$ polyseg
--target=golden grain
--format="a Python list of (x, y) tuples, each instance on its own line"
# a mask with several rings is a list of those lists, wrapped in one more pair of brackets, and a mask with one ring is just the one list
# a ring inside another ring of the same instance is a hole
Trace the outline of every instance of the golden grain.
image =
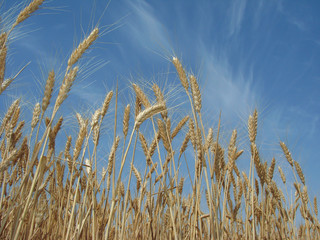
[(296, 169), (296, 171), (302, 183), (305, 185), (305, 178), (303, 173), (301, 167), (297, 161), (294, 161), (294, 165)]
[(257, 134), (257, 122), (258, 114), (256, 109), (255, 108), (253, 115), (251, 116), (250, 114), (248, 121), (248, 129), (250, 142), (253, 143), (255, 142)]
[(280, 174), (282, 180), (285, 185), (286, 183), (286, 178), (280, 166), (278, 166), (278, 170)]
[(106, 96), (101, 109), (101, 118), (103, 119), (107, 112), (111, 101), (113, 95), (113, 91), (110, 91)]
[(172, 61), (176, 69), (180, 79), (181, 83), (182, 84), (186, 91), (188, 91), (189, 84), (188, 81), (186, 74), (178, 58), (174, 57), (173, 56)]
[(189, 120), (189, 116), (185, 116), (184, 118), (180, 120), (180, 121), (176, 127), (172, 132), (171, 137), (171, 139), (175, 138), (180, 131), (188, 120)]
[(80, 154), (80, 152), (82, 148), (83, 142), (86, 136), (87, 132), (87, 124), (88, 123), (84, 122), (80, 125), (80, 129), (78, 135), (73, 152), (73, 161), (76, 161), (78, 158)]
[[(164, 96), (159, 86), (155, 83), (154, 83), (152, 87), (156, 97), (157, 102), (160, 103), (166, 104), (165, 103), (165, 101)], [(164, 120), (168, 119), (167, 118), (168, 113), (167, 108), (166, 110), (161, 112), (161, 115)]]
[(199, 87), (199, 86), (196, 79), (194, 75), (190, 75), (190, 78), (189, 76), (191, 87), (192, 95), (194, 103), (195, 110), (199, 113), (200, 113), (202, 107), (201, 94)]
[(165, 105), (161, 104), (158, 104), (154, 105), (145, 109), (145, 110), (139, 113), (136, 117), (135, 123), (135, 127), (137, 127), (138, 128), (144, 121), (158, 113), (159, 113), (165, 110)]
[[(7, 48), (7, 47), (0, 42), (0, 83), (1, 87), (4, 79), (5, 70), (6, 66)], [(1, 37), (0, 37), (1, 39), (3, 38)], [(2, 34), (1, 35), (2, 37)]]
[(151, 164), (151, 158), (150, 160), (148, 145), (144, 136), (140, 131), (139, 133), (139, 137), (143, 151), (145, 155), (147, 163), (150, 167)]
[(293, 167), (293, 160), (291, 156), (291, 154), (284, 142), (280, 142), (280, 145), (284, 153), (287, 160), (292, 167)]
[[(294, 168), (292, 174), (295, 180), (293, 184), (295, 192), (287, 191), (287, 181), (279, 165), (279, 172), (285, 186), (276, 183), (273, 179), (276, 162), (274, 157), (269, 167), (262, 151), (264, 147), (256, 144), (258, 114), (256, 109), (248, 121), (248, 130), (250, 149), (249, 156), (237, 148), (237, 130), (233, 130), (229, 143), (220, 132), (220, 119), (215, 142), (213, 138), (213, 129), (203, 119), (200, 112), (202, 107), (200, 87), (196, 78), (191, 74), (187, 75), (179, 60), (175, 56), (172, 60), (187, 95), (187, 101), (177, 102), (180, 98), (174, 99), (175, 107), (190, 101), (189, 109), (182, 109), (196, 114), (191, 118), (187, 116), (179, 120), (172, 108), (167, 108), (164, 92), (170, 93), (172, 89), (161, 89), (155, 82), (152, 87), (156, 100), (149, 101), (146, 94), (134, 83), (128, 94), (136, 93), (135, 119), (129, 141), (126, 141), (130, 124), (130, 105), (125, 105), (123, 119), (117, 120), (118, 108), (115, 100), (115, 116), (113, 133), (106, 131), (100, 134), (103, 119), (112, 103), (113, 91), (108, 92), (101, 107), (95, 110), (91, 117), (90, 125), (84, 114), (75, 113), (80, 128), (73, 146), (68, 124), (63, 124), (63, 118), (69, 119), (68, 112), (63, 112), (58, 120), (56, 114), (68, 94), (78, 72), (78, 67), (74, 66), (85, 52), (97, 38), (99, 31), (95, 28), (90, 35), (73, 51), (68, 62), (52, 115), (44, 114), (48, 107), (53, 93), (55, 77), (54, 71), (49, 72), (41, 105), (37, 103), (32, 112), (26, 112), (19, 99), (13, 102), (6, 112), (2, 113), (0, 132), (0, 212), (1, 218), (0, 239), (71, 239), (223, 239), (319, 239), (320, 234), (317, 201), (316, 197), (310, 202), (304, 175), (298, 162), (294, 161), (286, 145), (280, 141), (281, 147), (290, 165)], [(9, 86), (13, 79), (4, 80), (9, 33), (2, 30), (0, 36), (0, 73), (1, 93)], [(33, 1), (19, 15), (13, 27), (24, 20), (40, 6), (43, 1)], [(117, 124), (122, 121), (122, 130), (124, 135), (121, 161), (116, 162), (116, 154), (120, 141)], [(105, 158), (106, 144), (105, 139), (115, 139), (108, 155), (107, 166), (101, 161)], [(239, 165), (237, 160), (243, 154), (243, 161), (253, 160), (250, 173), (246, 163)], [(178, 136), (189, 119), (189, 129), (183, 140)], [(143, 133), (147, 135), (154, 134), (150, 147)], [(31, 125), (25, 124), (24, 117), (32, 115)], [(177, 161), (176, 151), (178, 141), (182, 141)], [(151, 117), (150, 124), (140, 129), (141, 124)], [(38, 125), (37, 137), (32, 139), (32, 131)], [(102, 144), (98, 147), (99, 137), (103, 138)], [(125, 161), (132, 157), (131, 166)], [(136, 181), (131, 183), (132, 171)], [(300, 177), (302, 184), (297, 181), (296, 174)], [(162, 118), (152, 118), (160, 113)], [(211, 169), (204, 168), (208, 162)], [(190, 140), (193, 146), (187, 147)], [(189, 80), (191, 87), (191, 96), (189, 90)], [(139, 151), (142, 147), (144, 157)], [(162, 138), (163, 146), (158, 143)], [(140, 173), (134, 165), (139, 166)], [(202, 205), (205, 200), (208, 206)], [(184, 161), (180, 160), (184, 153)]]
[(78, 71), (78, 67), (74, 67), (74, 68), (70, 70), (70, 72), (66, 75), (65, 82), (63, 82), (60, 88), (58, 96), (56, 102), (55, 106), (58, 107), (60, 106), (67, 97), (67, 96), (76, 77)]
[(98, 124), (99, 120), (101, 116), (101, 110), (99, 109), (97, 109), (92, 116), (91, 121), (91, 123), (90, 124), (92, 129), (95, 129)]
[(54, 85), (55, 81), (55, 74), (53, 70), (49, 72), (49, 75), (47, 79), (45, 87), (44, 96), (42, 102), (42, 111), (45, 112), (47, 108), (50, 103), (50, 98), (51, 100)]
[(130, 104), (128, 104), (125, 109), (124, 113), (123, 122), (123, 132), (124, 136), (127, 136), (129, 127), (130, 113)]
[(159, 131), (155, 134), (154, 138), (151, 143), (149, 149), (149, 153), (148, 153), (151, 158), (154, 154), (156, 148), (160, 139), (160, 135)]
[(273, 156), (271, 164), (268, 170), (267, 177), (267, 184), (269, 185), (271, 181), (273, 178), (274, 171), (276, 162), (274, 157)]
[(161, 138), (164, 146), (167, 152), (168, 152), (172, 151), (170, 149), (170, 141), (166, 130), (166, 126), (165, 125), (161, 119), (157, 119), (158, 127), (160, 135)]
[(86, 39), (83, 40), (79, 45), (72, 53), (68, 61), (68, 67), (70, 67), (74, 65), (81, 57), (87, 49), (91, 46), (94, 41), (98, 38), (99, 30), (98, 28), (95, 28)]
[[(149, 108), (151, 105), (146, 95), (145, 94), (138, 85), (134, 84), (133, 83), (133, 88), (136, 94), (136, 96), (142, 104), (143, 104), (145, 108)], [(164, 104), (164, 102), (160, 102), (159, 104)]]
[(187, 147), (187, 145), (189, 141), (190, 137), (189, 133), (187, 133), (184, 139), (180, 149), (179, 158), (179, 160), (181, 156), (185, 151)]
[(15, 26), (27, 19), (31, 14), (37, 10), (38, 10), (39, 6), (45, 1), (43, 0), (33, 0), (30, 4), (21, 11), (18, 16), (14, 25)]
[(12, 82), (14, 80), (11, 78), (9, 79), (5, 79), (7, 80), (3, 81), (0, 87), (0, 94), (2, 94)]
[(121, 137), (117, 136), (113, 144), (109, 155), (108, 162), (108, 166), (107, 170), (109, 175), (111, 175), (113, 164), (113, 163), (115, 160), (115, 154), (119, 144), (120, 138)]
[(39, 119), (41, 111), (40, 105), (41, 104), (37, 103), (36, 104), (33, 111), (33, 115), (31, 123), (31, 127), (32, 129), (36, 127), (36, 126), (39, 121)]

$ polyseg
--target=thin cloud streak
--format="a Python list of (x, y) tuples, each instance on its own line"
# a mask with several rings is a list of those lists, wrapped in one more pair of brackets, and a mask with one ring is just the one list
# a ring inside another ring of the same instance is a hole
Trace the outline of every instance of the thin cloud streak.
[(242, 24), (242, 22), (246, 6), (246, 0), (234, 0), (232, 4), (231, 4), (229, 16), (230, 20), (229, 25), (229, 36), (231, 36), (238, 33), (240, 31)]
[(201, 53), (203, 57), (204, 64), (203, 68), (205, 81), (203, 89), (204, 89), (204, 94), (205, 102), (208, 102), (214, 109), (222, 109), (225, 116), (230, 117), (234, 117), (234, 114), (239, 115), (245, 115), (249, 113), (252, 104), (253, 104), (257, 101), (255, 92), (252, 85), (251, 77), (246, 75), (242, 69), (237, 73), (233, 73), (233, 70), (226, 56), (222, 57), (218, 57), (211, 53), (204, 47)]
[(164, 27), (162, 23), (158, 20), (154, 14), (154, 10), (147, 2), (143, 1), (133, 2), (128, 2), (132, 11), (132, 15), (130, 21), (128, 24), (130, 33), (128, 33), (133, 41), (138, 45), (146, 49), (150, 49), (154, 50), (156, 48), (160, 45), (165, 48), (168, 48), (169, 44), (167, 39), (165, 36), (167, 35)]

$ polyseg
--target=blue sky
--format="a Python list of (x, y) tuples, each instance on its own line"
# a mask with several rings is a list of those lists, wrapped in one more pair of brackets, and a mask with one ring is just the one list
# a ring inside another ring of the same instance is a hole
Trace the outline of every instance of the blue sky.
[[(26, 104), (30, 109), (40, 98), (47, 73), (52, 68), (63, 74), (64, 65), (73, 48), (98, 24), (103, 34), (91, 51), (82, 61), (83, 70), (67, 101), (72, 111), (85, 111), (102, 102), (107, 91), (114, 88), (118, 77), (120, 89), (125, 89), (132, 80), (154, 79), (161, 85), (180, 87), (172, 65), (168, 60), (174, 55), (179, 57), (188, 71), (192, 71), (199, 79), (203, 97), (203, 113), (208, 127), (216, 126), (218, 115), (222, 111), (223, 136), (228, 140), (233, 128), (237, 128), (239, 132), (240, 146), (248, 150), (245, 139), (247, 118), (256, 106), (259, 112), (259, 121), (258, 144), (263, 154), (263, 158), (270, 162), (273, 155), (284, 169), (288, 168), (279, 145), (280, 140), (287, 144), (295, 159), (299, 161), (305, 173), (310, 195), (320, 197), (320, 161), (319, 157), (320, 129), (320, 5), (320, 1), (271, 0), (267, 1), (259, 0), (166, 1), (112, 0), (104, 13), (108, 1), (62, 0), (46, 2), (40, 11), (25, 22), (22, 27), (14, 32), (15, 39), (11, 42), (7, 75), (14, 75), (19, 68), (31, 60), (30, 65), (19, 77), (12, 88), (0, 100), (1, 108), (9, 102), (8, 98), (22, 94), (30, 104)], [(2, 12), (12, 7), (11, 1), (3, 1), (1, 8)], [(123, 93), (120, 97), (121, 103), (126, 104), (129, 98)], [(239, 162), (243, 170), (248, 164)]]

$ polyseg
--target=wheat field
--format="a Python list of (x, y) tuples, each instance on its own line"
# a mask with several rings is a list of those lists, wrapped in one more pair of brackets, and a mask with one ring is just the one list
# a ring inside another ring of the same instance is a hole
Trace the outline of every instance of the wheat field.
[[(77, 135), (64, 137), (64, 117), (58, 113), (68, 96), (79, 71), (79, 61), (100, 36), (99, 27), (95, 27), (72, 52), (69, 57), (61, 80), (54, 70), (47, 72), (47, 79), (38, 103), (33, 106), (31, 122), (20, 113), (25, 106), (19, 98), (9, 103), (8, 107), (1, 106), (0, 139), (0, 150), (1, 154), (0, 171), (1, 198), (0, 203), (0, 239), (196, 239), (320, 239), (317, 198), (310, 198), (302, 169), (284, 142), (280, 141), (279, 146), (294, 178), (294, 182), (287, 181), (286, 176), (275, 158), (263, 162), (256, 140), (258, 132), (258, 111), (254, 110), (248, 118), (246, 140), (251, 149), (238, 149), (237, 130), (233, 130), (229, 139), (221, 139), (220, 129), (221, 120), (216, 118), (216, 125), (210, 128), (203, 122), (201, 89), (197, 77), (185, 71), (180, 59), (174, 56), (169, 59), (181, 84), (179, 89), (188, 103), (188, 114), (177, 119), (170, 119), (172, 108), (167, 107), (178, 102), (169, 103), (162, 89), (155, 83), (147, 89), (135, 82), (129, 88), (136, 101), (123, 108), (118, 107), (118, 89), (106, 93), (104, 102), (88, 116), (80, 112), (76, 113)], [(2, 97), (24, 68), (8, 79), (6, 70), (7, 50), (12, 31), (42, 6), (44, 0), (34, 0), (17, 14), (12, 25), (1, 28), (0, 43), (0, 93)], [(250, 165), (245, 169), (239, 169), (237, 159), (241, 157), (244, 151), (248, 151)], [(103, 129), (107, 117), (114, 130), (107, 136)], [(111, 146), (99, 145), (102, 138), (114, 139)], [(107, 164), (101, 169), (101, 149), (106, 153)], [(293, 194), (289, 195), (286, 186), (295, 188)], [(137, 167), (137, 161), (143, 162), (144, 169)], [(279, 176), (283, 183), (276, 181), (274, 175)], [(189, 170), (181, 174), (181, 166)]]

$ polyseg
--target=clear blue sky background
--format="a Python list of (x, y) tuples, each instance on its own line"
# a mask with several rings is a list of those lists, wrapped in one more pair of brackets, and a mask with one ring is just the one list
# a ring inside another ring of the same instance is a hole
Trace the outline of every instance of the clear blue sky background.
[[(240, 146), (248, 150), (248, 146), (244, 142), (247, 118), (256, 106), (259, 112), (259, 129), (258, 144), (263, 154), (263, 159), (269, 161), (274, 156), (286, 172), (290, 172), (279, 145), (279, 140), (284, 141), (290, 149), (294, 158), (300, 162), (305, 173), (310, 195), (320, 197), (320, 161), (319, 157), (320, 139), (320, 1), (270, 0), (236, 0), (190, 1), (182, 0), (172, 1), (112, 0), (103, 16), (107, 1), (100, 0), (92, 1), (79, 0), (61, 1), (46, 1), (42, 9), (24, 23), (22, 28), (17, 30), (11, 43), (7, 75), (13, 75), (21, 66), (31, 61), (26, 71), (21, 74), (12, 88), (5, 95), (0, 97), (1, 110), (9, 100), (4, 100), (22, 93), (30, 103), (29, 108), (41, 99), (44, 84), (48, 71), (52, 68), (63, 73), (64, 64), (74, 47), (98, 24), (104, 33), (81, 63), (88, 66), (88, 70), (83, 69), (78, 81), (71, 92), (69, 102), (76, 111), (85, 110), (91, 106), (101, 103), (107, 90), (114, 88), (118, 76), (120, 89), (127, 87), (130, 80), (149, 79), (156, 78), (163, 87), (165, 79), (157, 73), (165, 73), (174, 81), (175, 86), (179, 86), (179, 81), (174, 75), (174, 69), (168, 60), (173, 54), (181, 58), (188, 71), (192, 71), (199, 79), (203, 94), (204, 114), (208, 127), (215, 126), (220, 109), (222, 113), (223, 134), (227, 142), (233, 128), (238, 128), (240, 135)], [(3, 1), (1, 13), (12, 7), (13, 1)], [(124, 94), (121, 100), (125, 105), (127, 100)], [(242, 169), (249, 168), (243, 163)]]

